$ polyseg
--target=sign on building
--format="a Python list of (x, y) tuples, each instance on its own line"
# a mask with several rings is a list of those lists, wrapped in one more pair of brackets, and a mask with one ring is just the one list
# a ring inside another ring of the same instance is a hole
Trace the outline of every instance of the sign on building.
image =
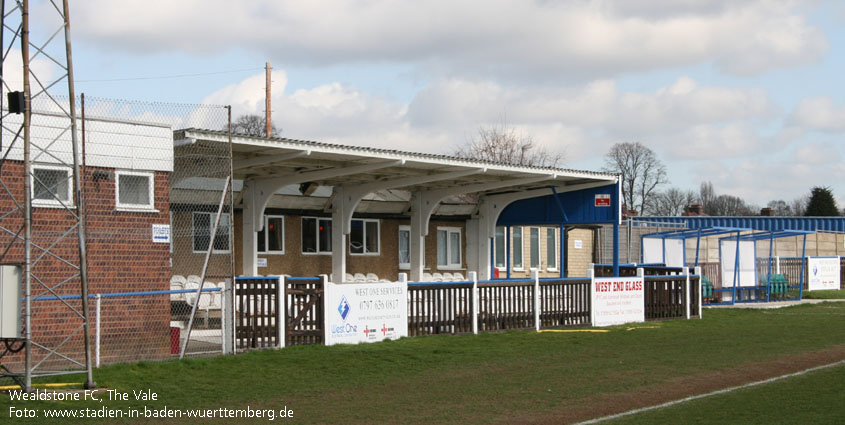
[(152, 224), (152, 241), (155, 243), (171, 243), (171, 236), (170, 225), (162, 224)]
[(407, 283), (376, 283), (334, 284), (327, 281), (324, 296), (324, 309), (326, 316), (325, 345), (350, 344), (381, 341), (385, 339), (397, 339), (408, 335), (408, 324)]
[(839, 257), (809, 257), (807, 265), (808, 275), (808, 290), (836, 290), (840, 289), (840, 261)]
[(608, 194), (596, 194), (595, 197), (595, 204), (594, 202), (595, 207), (610, 207), (611, 205), (611, 196)]
[(592, 300), (593, 318), (593, 325), (598, 327), (615, 325), (633, 322), (641, 322), (645, 321), (644, 306), (644, 277), (626, 277), (624, 278), (597, 278), (593, 280)]

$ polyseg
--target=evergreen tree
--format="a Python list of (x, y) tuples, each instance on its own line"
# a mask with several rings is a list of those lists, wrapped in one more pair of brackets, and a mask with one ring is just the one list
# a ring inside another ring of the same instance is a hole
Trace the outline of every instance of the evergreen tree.
[(810, 198), (805, 211), (805, 216), (839, 216), (839, 210), (836, 204), (832, 191), (827, 187), (817, 187), (812, 187)]

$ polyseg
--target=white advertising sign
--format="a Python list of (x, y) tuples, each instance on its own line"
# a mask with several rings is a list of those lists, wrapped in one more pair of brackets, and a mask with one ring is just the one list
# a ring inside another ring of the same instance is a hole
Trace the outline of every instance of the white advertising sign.
[(267, 258), (257, 258), (256, 263), (257, 263), (257, 267), (262, 268), (267, 267)]
[(594, 279), (594, 287), (592, 293), (593, 326), (608, 326), (634, 322), (641, 322), (645, 321), (644, 312), (644, 279), (640, 277), (627, 277), (625, 278), (608, 278)]
[(659, 264), (664, 262), (663, 243), (663, 239), (657, 238), (644, 237), (642, 240), (642, 263), (649, 264)]
[(840, 289), (840, 261), (839, 257), (809, 257), (807, 267), (809, 279), (808, 280), (808, 290), (836, 290)]
[(155, 243), (171, 243), (170, 235), (171, 237), (170, 225), (158, 224), (152, 224), (152, 241)]
[(381, 341), (385, 339), (397, 339), (408, 335), (407, 300), (407, 283), (358, 283), (340, 284), (326, 283), (324, 298), (324, 309), (326, 316), (326, 345), (341, 344), (351, 344)]
[(723, 288), (733, 288), (735, 278), (737, 276), (736, 287), (748, 287), (757, 285), (756, 276), (756, 256), (755, 245), (753, 241), (740, 241), (739, 246), (739, 269), (737, 274), (736, 269), (736, 261), (737, 245), (735, 240), (720, 240), (720, 246), (721, 250), (720, 254), (722, 285)]

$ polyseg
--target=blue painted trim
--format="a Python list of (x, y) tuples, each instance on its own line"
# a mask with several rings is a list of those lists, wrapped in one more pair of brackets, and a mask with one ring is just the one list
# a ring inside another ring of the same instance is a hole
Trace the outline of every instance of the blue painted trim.
[(803, 296), (804, 276), (805, 272), (806, 252), (806, 233), (803, 238), (802, 251), (802, 263), (800, 280), (799, 291), (799, 300), (801, 300)]
[(702, 229), (718, 227), (740, 227), (752, 230), (774, 231), (789, 230), (845, 232), (845, 217), (732, 217), (710, 216), (691, 216), (689, 217), (640, 217), (632, 218), (634, 225), (649, 225), (646, 223), (669, 223), (685, 225), (689, 229)]
[(553, 196), (561, 212), (564, 222), (569, 222), (569, 220), (566, 213), (563, 205), (554, 186), (552, 186), (551, 189), (553, 193), (554, 196)]

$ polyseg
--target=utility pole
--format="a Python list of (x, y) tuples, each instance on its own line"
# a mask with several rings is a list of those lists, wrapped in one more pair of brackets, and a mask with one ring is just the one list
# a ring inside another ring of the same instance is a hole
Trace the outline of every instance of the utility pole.
[(265, 121), (266, 127), (265, 134), (268, 138), (273, 136), (272, 131), (271, 104), (271, 72), (272, 68), (270, 62), (265, 62), (265, 92)]

